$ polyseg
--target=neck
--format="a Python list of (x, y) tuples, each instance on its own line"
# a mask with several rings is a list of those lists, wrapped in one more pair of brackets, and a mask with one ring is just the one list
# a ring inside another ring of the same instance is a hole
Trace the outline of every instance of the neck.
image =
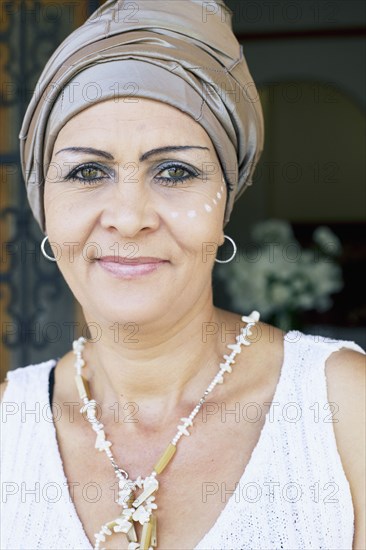
[[(175, 321), (171, 319), (161, 321), (159, 326), (155, 322), (153, 327), (140, 325), (137, 333), (133, 335), (133, 324), (130, 328), (130, 337), (120, 337), (105, 327), (101, 326), (102, 337), (94, 343), (88, 342), (85, 347), (84, 354), (86, 365), (83, 370), (88, 380), (92, 396), (102, 408), (103, 416), (114, 404), (118, 403), (123, 406), (127, 404), (135, 405), (138, 411), (139, 422), (153, 423), (179, 410), (186, 412), (188, 407), (196, 404), (217, 370), (226, 347), (217, 336), (203, 337), (208, 326), (212, 327), (212, 332), (220, 326), (221, 310), (214, 308), (211, 296), (205, 304), (197, 303), (187, 314)], [(85, 316), (88, 323), (93, 320)]]

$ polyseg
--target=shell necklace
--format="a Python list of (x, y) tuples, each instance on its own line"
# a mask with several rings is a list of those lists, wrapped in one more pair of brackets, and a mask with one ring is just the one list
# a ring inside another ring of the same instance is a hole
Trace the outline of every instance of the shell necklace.
[[(258, 322), (260, 316), (257, 311), (253, 311), (249, 316), (241, 316), (242, 321), (247, 323), (246, 328), (242, 327), (240, 333), (236, 338), (236, 343), (226, 346), (232, 350), (230, 355), (223, 355), (225, 362), (221, 363), (219, 370), (188, 417), (181, 418), (182, 424), (177, 426), (177, 432), (155, 465), (150, 475), (144, 478), (138, 476), (134, 481), (129, 479), (128, 473), (117, 465), (111, 450), (112, 443), (106, 439), (106, 435), (103, 429), (104, 425), (96, 418), (97, 401), (90, 398), (90, 393), (87, 381), (81, 374), (81, 369), (86, 364), (82, 356), (86, 340), (83, 336), (73, 342), (73, 351), (76, 356), (75, 365), (76, 372), (75, 380), (81, 401), (84, 403), (80, 411), (90, 423), (92, 428), (96, 433), (95, 449), (105, 452), (111, 463), (118, 481), (119, 492), (117, 502), (122, 508), (120, 515), (102, 525), (101, 529), (95, 536), (95, 550), (105, 550), (100, 548), (100, 544), (105, 541), (107, 536), (120, 532), (126, 535), (129, 543), (128, 550), (152, 550), (157, 547), (157, 518), (153, 511), (157, 509), (154, 495), (159, 487), (157, 476), (163, 472), (176, 452), (177, 443), (183, 435), (190, 436), (188, 428), (193, 426), (193, 421), (207, 398), (217, 384), (223, 383), (225, 373), (232, 373), (232, 365), (235, 361), (235, 356), (241, 352), (241, 345), (249, 346), (251, 342), (246, 337), (252, 334), (250, 328)], [(138, 521), (142, 526), (141, 540), (138, 542), (135, 525)], [(140, 495), (134, 495), (137, 490), (141, 490)]]

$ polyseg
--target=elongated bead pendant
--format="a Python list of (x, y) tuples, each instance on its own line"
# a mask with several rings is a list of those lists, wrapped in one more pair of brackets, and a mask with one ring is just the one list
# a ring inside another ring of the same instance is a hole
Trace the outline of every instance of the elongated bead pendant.
[(87, 380), (81, 375), (77, 374), (75, 376), (75, 380), (77, 388), (80, 398), (81, 399), (87, 398), (90, 399), (90, 393), (88, 384)]
[(148, 497), (158, 489), (159, 485), (158, 479), (152, 478), (144, 485), (144, 489), (142, 493), (136, 498), (132, 504), (135, 508), (139, 507)]
[(151, 521), (149, 521), (143, 524), (141, 539), (140, 546), (140, 550), (148, 550), (150, 546), (152, 527)]
[(152, 514), (150, 520), (152, 524), (151, 544), (152, 547), (157, 548), (158, 545), (157, 540), (157, 519), (156, 515)]
[(154, 467), (154, 471), (158, 474), (159, 474), (163, 471), (170, 461), (174, 455), (176, 451), (176, 446), (171, 443), (170, 443)]
[(133, 524), (132, 525), (130, 529), (127, 534), (128, 540), (128, 542), (137, 542), (137, 536), (135, 528)]

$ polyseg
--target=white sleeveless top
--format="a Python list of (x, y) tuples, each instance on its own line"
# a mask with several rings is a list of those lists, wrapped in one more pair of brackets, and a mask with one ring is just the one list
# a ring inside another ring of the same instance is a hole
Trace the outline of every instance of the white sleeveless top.
[[(363, 349), (352, 341), (336, 340), (292, 330), (284, 336), (284, 360), (276, 390), (257, 444), (253, 451), (249, 462), (233, 493), (227, 496), (225, 506), (213, 526), (193, 550), (280, 550), (307, 550), (312, 549), (335, 550), (351, 550), (354, 532), (354, 512), (350, 487), (338, 453), (332, 421), (332, 413), (336, 416), (335, 405), (328, 405), (325, 369), (325, 361), (331, 353), (345, 347), (364, 353)], [(48, 375), (56, 361), (52, 359), (46, 362), (21, 368), (8, 372), (8, 384), (1, 407), (2, 513), (1, 549), (89, 550), (93, 547), (87, 537), (70, 496), (59, 450), (48, 396)]]

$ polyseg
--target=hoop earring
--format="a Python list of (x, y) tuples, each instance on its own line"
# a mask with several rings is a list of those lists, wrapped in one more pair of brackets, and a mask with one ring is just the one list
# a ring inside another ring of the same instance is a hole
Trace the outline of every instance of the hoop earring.
[(51, 261), (56, 262), (57, 260), (49, 255), (47, 253), (45, 250), (45, 244), (48, 239), (48, 238), (47, 234), (42, 241), (40, 246), (41, 248), (42, 253), (44, 256), (46, 258)]
[(233, 246), (233, 252), (230, 258), (226, 260), (221, 260), (215, 259), (216, 262), (221, 263), (229, 263), (235, 256), (237, 251), (237, 247), (236, 244), (232, 238), (226, 235), (224, 235), (224, 238), (228, 239), (231, 242)]

